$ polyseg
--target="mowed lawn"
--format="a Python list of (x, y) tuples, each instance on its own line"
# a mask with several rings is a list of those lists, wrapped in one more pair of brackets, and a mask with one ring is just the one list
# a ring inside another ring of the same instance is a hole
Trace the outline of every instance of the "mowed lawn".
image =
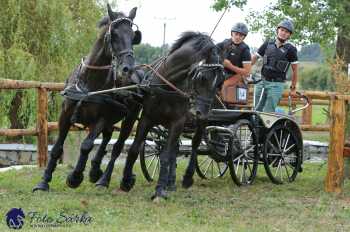
[(137, 180), (134, 189), (128, 193), (119, 192), (115, 194), (113, 190), (118, 186), (121, 175), (121, 166), (117, 166), (109, 189), (104, 191), (96, 189), (93, 184), (89, 183), (87, 176), (81, 186), (77, 189), (69, 189), (65, 184), (65, 179), (70, 167), (60, 165), (54, 175), (50, 193), (31, 193), (31, 189), (40, 179), (43, 170), (36, 168), (27, 168), (0, 173), (0, 213), (3, 217), (0, 226), (0, 232), (9, 230), (5, 222), (5, 215), (10, 208), (22, 208), (25, 213), (32, 211), (54, 218), (61, 213), (68, 215), (87, 213), (92, 219), (92, 223), (85, 225), (77, 223), (71, 224), (67, 227), (51, 228), (31, 228), (28, 216), (21, 231), (170, 231), (260, 231), (350, 231), (350, 181), (345, 182), (344, 193), (337, 195), (325, 193), (323, 184), (327, 166), (323, 164), (304, 164), (304, 172), (300, 174), (294, 183), (282, 185), (275, 185), (270, 182), (261, 165), (258, 176), (254, 185), (247, 187), (238, 187), (233, 184), (228, 173), (222, 178), (211, 180), (201, 180), (196, 176), (194, 185), (190, 190), (181, 189), (180, 180), (187, 160), (181, 159), (178, 166), (178, 190), (166, 201), (155, 203), (150, 200), (155, 184), (146, 182), (141, 173), (137, 162), (136, 167)]

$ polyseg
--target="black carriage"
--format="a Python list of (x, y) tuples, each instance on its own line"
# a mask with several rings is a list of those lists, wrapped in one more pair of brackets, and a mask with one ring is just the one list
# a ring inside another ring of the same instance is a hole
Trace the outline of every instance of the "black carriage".
[[(232, 180), (238, 185), (247, 185), (252, 184), (257, 174), (258, 165), (263, 164), (267, 174), (271, 181), (276, 184), (282, 184), (286, 182), (293, 182), (298, 174), (302, 169), (303, 153), (303, 141), (301, 131), (293, 116), (275, 113), (268, 113), (249, 110), (213, 109), (210, 114), (203, 141), (197, 153), (196, 172), (202, 178), (207, 179), (221, 177), (229, 170)], [(159, 155), (163, 147), (167, 132), (163, 127), (153, 127), (145, 140), (140, 152), (140, 162), (142, 171), (145, 177), (149, 181), (153, 181), (159, 170)], [(179, 150), (178, 155), (191, 155), (191, 146), (181, 146), (181, 143), (188, 140), (179, 140)], [(193, 128), (190, 123), (185, 129), (184, 137), (191, 139)], [(301, 96), (306, 104), (302, 107), (290, 112), (294, 113), (307, 107), (309, 103), (307, 97)]]

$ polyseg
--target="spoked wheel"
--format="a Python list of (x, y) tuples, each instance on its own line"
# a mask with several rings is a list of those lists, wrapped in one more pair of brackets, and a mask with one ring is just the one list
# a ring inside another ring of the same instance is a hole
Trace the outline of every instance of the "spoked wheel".
[(255, 178), (257, 173), (258, 163), (258, 146), (257, 137), (252, 125), (249, 120), (241, 119), (236, 122), (230, 129), (234, 132), (236, 137), (234, 139), (238, 141), (234, 141), (233, 149), (237, 149), (238, 150), (233, 150), (230, 158), (228, 162), (228, 165), (230, 169), (230, 173), (233, 180), (238, 186), (244, 185), (248, 185), (252, 184)]
[(297, 175), (301, 165), (302, 146), (295, 133), (288, 126), (282, 125), (278, 125), (271, 128), (266, 137), (264, 144), (263, 150), (263, 154), (264, 166), (267, 174), (273, 183), (278, 184), (282, 184), (286, 182), (293, 182)]
[(198, 175), (199, 176), (203, 179), (211, 179), (221, 177), (224, 175), (228, 168), (227, 163), (225, 162), (218, 162), (208, 156), (204, 155), (197, 155), (196, 166), (196, 171)]
[(160, 161), (159, 156), (163, 148), (167, 136), (167, 132), (165, 129), (158, 127), (154, 127), (149, 132), (146, 139), (141, 146), (140, 151), (140, 163), (142, 172), (144, 176), (148, 182), (152, 182), (159, 174), (160, 165)]

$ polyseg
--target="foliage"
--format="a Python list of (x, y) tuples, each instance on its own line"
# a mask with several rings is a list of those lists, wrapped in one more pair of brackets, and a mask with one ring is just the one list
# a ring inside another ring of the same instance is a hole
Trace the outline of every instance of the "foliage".
[[(25, 1), (9, 0), (2, 0), (0, 11), (0, 78), (23, 80), (33, 80), (49, 82), (62, 82), (66, 79), (73, 68), (80, 60), (82, 56), (87, 54), (97, 36), (98, 30), (96, 26), (105, 8), (105, 4), (102, 9), (95, 0), (64, 0), (60, 1), (48, 0), (29, 0)], [(21, 105), (17, 114), (18, 118), (22, 123), (24, 127), (31, 127), (35, 126), (36, 114), (36, 96), (32, 90), (24, 91), (23, 97), (17, 103)], [(10, 127), (9, 122), (6, 118), (11, 107), (12, 100), (15, 95), (14, 91), (1, 91), (2, 104), (0, 106), (0, 123), (1, 127)], [(57, 118), (58, 111), (56, 106), (55, 110), (49, 109), (49, 118)]]
[(302, 46), (299, 52), (298, 53), (298, 59), (301, 61), (310, 61), (319, 62), (323, 61), (323, 54), (322, 54), (320, 45), (317, 43), (313, 44), (307, 45)]
[[(149, 64), (153, 62), (155, 60), (160, 57), (165, 53), (161, 47), (154, 47), (148, 44), (141, 44), (139, 45), (134, 47), (134, 52), (136, 59), (137, 63), (142, 64)], [(168, 50), (166, 46), (164, 49), (167, 50)]]
[(214, 0), (213, 9), (217, 10), (217, 11), (222, 9), (232, 7), (230, 6), (235, 6), (242, 9), (244, 5), (248, 4), (247, 3), (247, 0)]
[(302, 65), (300, 68), (299, 78), (299, 82), (301, 89), (308, 90), (323, 90), (334, 91), (335, 89), (335, 83), (333, 77), (332, 77), (330, 68), (324, 63), (318, 65), (308, 66)]
[(349, 3), (347, 0), (320, 0), (316, 1), (308, 0), (279, 0), (276, 2), (271, 4), (261, 12), (252, 11), (249, 16), (249, 20), (247, 20), (252, 28), (253, 31), (258, 31), (263, 32), (266, 37), (271, 37), (275, 34), (276, 26), (282, 19), (289, 18), (294, 22), (295, 30), (291, 39), (295, 44), (319, 43), (325, 46), (334, 43), (338, 29), (350, 24), (350, 16), (348, 12), (346, 12), (346, 8)]

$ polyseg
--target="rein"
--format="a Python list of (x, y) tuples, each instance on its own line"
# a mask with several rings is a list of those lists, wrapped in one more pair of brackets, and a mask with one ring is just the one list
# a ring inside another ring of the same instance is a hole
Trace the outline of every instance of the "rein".
[[(151, 66), (147, 64), (142, 64), (137, 66), (138, 67), (145, 67), (149, 69), (167, 85), (174, 90), (184, 96), (188, 98), (192, 97), (191, 96), (178, 88), (173, 84), (166, 79), (156, 70)], [(199, 69), (204, 68), (208, 68), (208, 72), (210, 68), (219, 68), (223, 69), (223, 65), (219, 64), (201, 64), (196, 67)]]
[(99, 66), (89, 65), (84, 62), (84, 58), (82, 58), (81, 62), (82, 66), (88, 68), (88, 69), (101, 70), (108, 70), (113, 66), (111, 65)]
[(171, 88), (179, 93), (184, 96), (188, 98), (190, 98), (190, 96), (186, 93), (178, 88), (173, 84), (163, 77), (159, 72), (149, 65), (147, 64), (142, 64), (138, 66), (141, 67), (145, 67), (149, 69), (158, 77), (164, 82)]

